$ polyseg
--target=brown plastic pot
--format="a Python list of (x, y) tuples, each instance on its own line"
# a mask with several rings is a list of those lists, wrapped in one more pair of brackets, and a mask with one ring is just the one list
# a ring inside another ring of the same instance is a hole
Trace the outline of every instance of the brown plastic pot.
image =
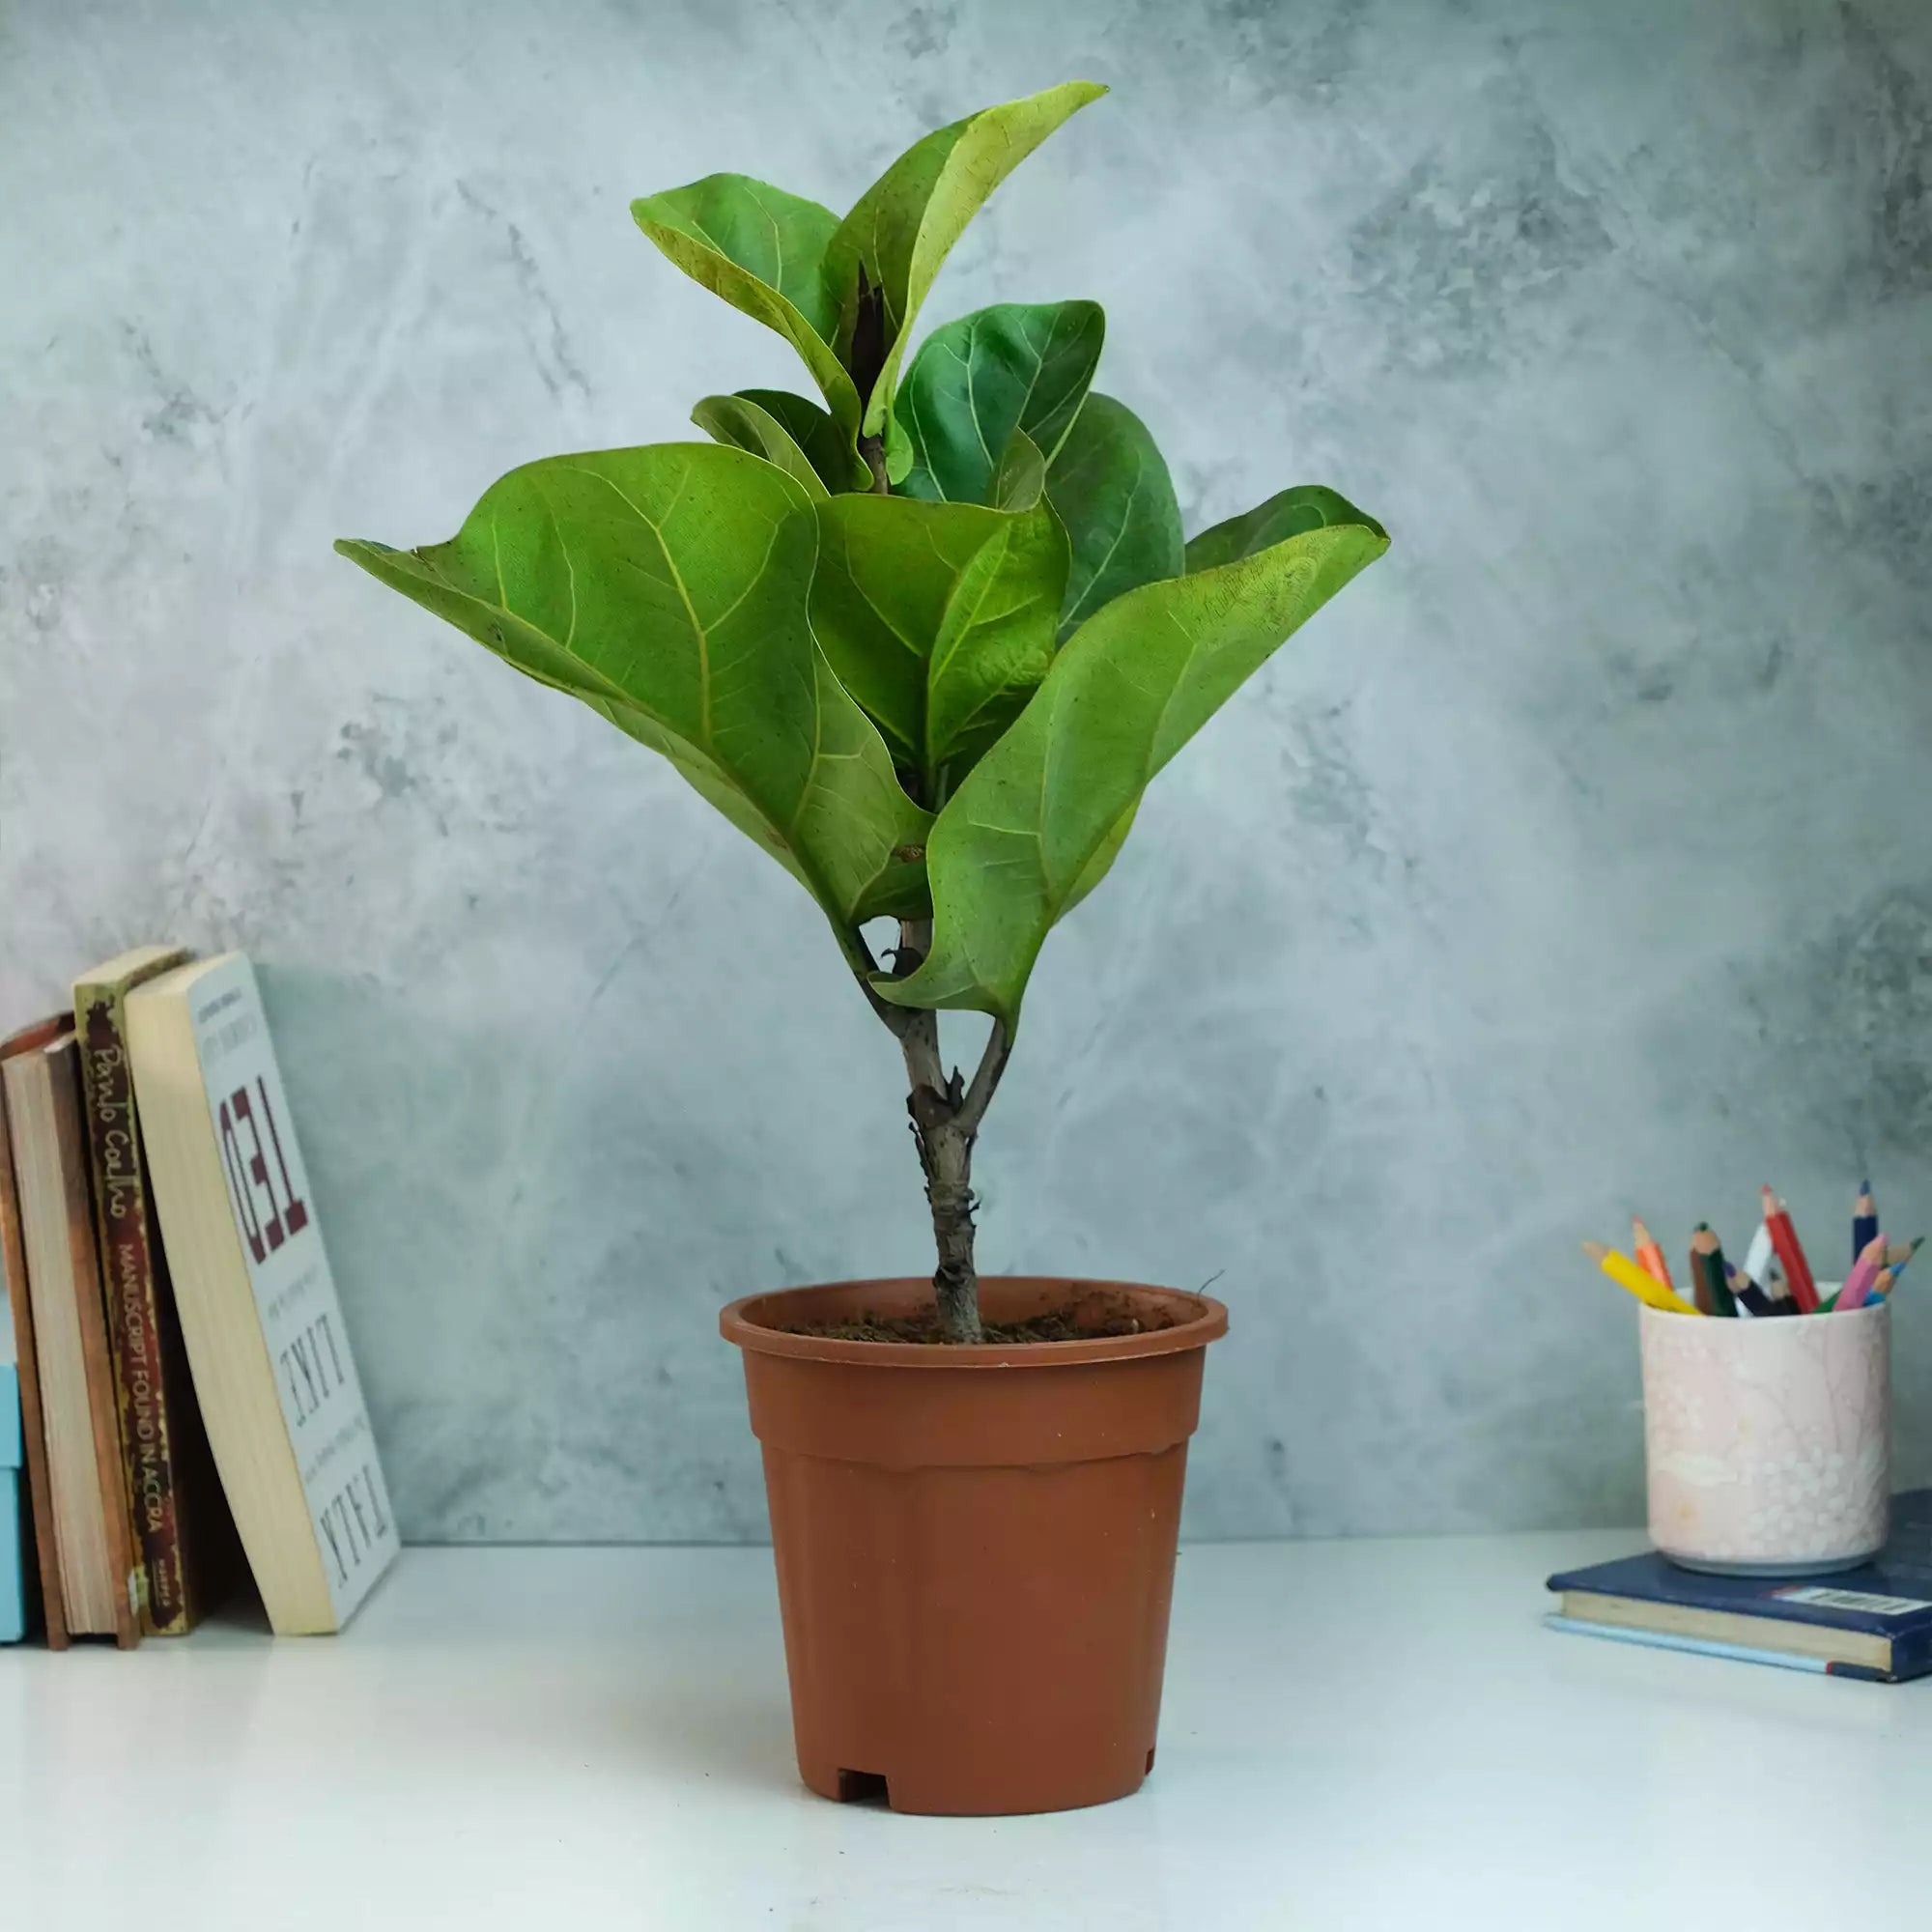
[(1152, 1767), (1187, 1442), (1197, 1424), (1205, 1347), (1227, 1331), (1227, 1309), (1205, 1295), (1118, 1284), (1010, 1276), (980, 1279), (981, 1307), (989, 1321), (1011, 1321), (1075, 1300), (1128, 1307), (1144, 1332), (1061, 1343), (952, 1347), (835, 1340), (782, 1332), (788, 1326), (910, 1313), (930, 1303), (930, 1283), (910, 1279), (847, 1282), (750, 1297), (724, 1310), (720, 1329), (744, 1354), (752, 1425), (763, 1448), (800, 1773), (810, 1790), (834, 1799), (882, 1797), (896, 1811), (957, 1814), (1039, 1812), (1092, 1804), (1132, 1794)]

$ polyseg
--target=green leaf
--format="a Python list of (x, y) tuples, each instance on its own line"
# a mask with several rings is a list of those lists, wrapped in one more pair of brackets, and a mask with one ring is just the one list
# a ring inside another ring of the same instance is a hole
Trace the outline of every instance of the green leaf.
[(1179, 513), (1166, 465), (1147, 429), (1126, 406), (1098, 392), (1089, 395), (1047, 475), (1047, 495), (1069, 535), (1073, 559), (1061, 633), (1065, 637), (1113, 599), (1141, 584), (1179, 577), (1184, 567)]
[(778, 466), (804, 487), (809, 496), (817, 500), (829, 495), (824, 482), (784, 424), (760, 405), (742, 395), (716, 395), (701, 399), (692, 412), (692, 420), (722, 444), (742, 449)]
[(1047, 304), (997, 304), (946, 324), (923, 341), (895, 403), (895, 418), (903, 423), (913, 443), (914, 461), (904, 494), (935, 499), (973, 502), (995, 501), (992, 486), (999, 457), (1014, 430), (1024, 430), (1050, 465), (1074, 422), (1097, 364), (1104, 338), (1104, 313), (1096, 302), (1080, 300)]
[(883, 369), (866, 403), (864, 433), (883, 435), (909, 329), (945, 258), (978, 210), (1012, 169), (1073, 113), (1107, 90), (1094, 83), (1068, 82), (1023, 99), (985, 109), (928, 134), (902, 155), (862, 196), (825, 247), (825, 285), (839, 306), (838, 347), (849, 352), (860, 266), (884, 294), (887, 348)]
[(1013, 1030), (1034, 961), (1051, 924), (1094, 881), (1151, 779), (1286, 638), (1387, 546), (1386, 533), (1357, 511), (1351, 520), (1297, 535), (1227, 565), (1132, 590), (1109, 604), (1062, 647), (1025, 710), (942, 809), (927, 839), (927, 868), (934, 905), (933, 945), (923, 964), (905, 980), (872, 981), (881, 996), (911, 1008), (971, 1008), (992, 1013)]
[(1360, 521), (1360, 513), (1337, 493), (1323, 486), (1304, 485), (1282, 491), (1253, 509), (1199, 533), (1185, 545), (1186, 573), (1193, 574), (1236, 560), (1296, 535), (1323, 527)]
[(1024, 514), (883, 496), (847, 495), (820, 504), (820, 554), (811, 593), (812, 625), (835, 672), (881, 731), (898, 763), (916, 775), (920, 797), (942, 797), (1018, 713), (1050, 666), (1068, 560), (1065, 535), (1044, 503)]
[(1059, 918), (1063, 918), (1079, 904), (1101, 881), (1111, 868), (1134, 824), (1140, 802), (1138, 798), (1110, 831), (1082, 869), (1060, 910)]
[(816, 403), (788, 391), (751, 388), (737, 393), (745, 400), (757, 406), (781, 423), (809, 460), (829, 492), (866, 490), (871, 487), (871, 472), (828, 412)]
[(992, 480), (991, 500), (996, 508), (1016, 512), (1033, 509), (1045, 492), (1046, 465), (1042, 453), (1024, 429), (1014, 429), (1008, 437)]
[(685, 273), (790, 341), (806, 362), (846, 436), (856, 436), (860, 412), (859, 394), (833, 347), (839, 312), (825, 277), (826, 248), (839, 226), (837, 216), (821, 206), (743, 175), (721, 174), (632, 202), (632, 213), (642, 232)]
[(889, 421), (885, 440), (885, 456), (888, 484), (897, 486), (906, 478), (912, 467), (914, 456), (911, 441), (895, 418)]
[(856, 964), (854, 922), (923, 903), (918, 848), (929, 821), (898, 786), (885, 744), (814, 646), (808, 603), (818, 537), (811, 498), (784, 470), (734, 448), (674, 444), (550, 458), (514, 470), (488, 490), (451, 542), (409, 553), (367, 542), (338, 542), (337, 551), (535, 678), (578, 696), (631, 735), (666, 755), (696, 788), (783, 864), (818, 899)]

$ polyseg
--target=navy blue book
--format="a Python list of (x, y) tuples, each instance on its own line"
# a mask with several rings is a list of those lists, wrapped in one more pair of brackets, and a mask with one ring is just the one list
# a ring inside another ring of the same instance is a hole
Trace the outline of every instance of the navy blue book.
[(1544, 1620), (1553, 1629), (1818, 1672), (1895, 1683), (1932, 1673), (1932, 1490), (1918, 1490), (1893, 1497), (1891, 1537), (1878, 1557), (1856, 1569), (1819, 1579), (1709, 1576), (1679, 1569), (1655, 1551), (1551, 1576), (1547, 1587), (1561, 1594), (1561, 1607)]

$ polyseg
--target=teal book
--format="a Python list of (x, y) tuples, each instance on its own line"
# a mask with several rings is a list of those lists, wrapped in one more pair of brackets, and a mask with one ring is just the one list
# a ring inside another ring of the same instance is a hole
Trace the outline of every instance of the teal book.
[[(26, 1576), (22, 1515), (20, 1499), (22, 1441), (17, 1373), (11, 1362), (0, 1360), (0, 1643), (18, 1642), (26, 1630)], [(8, 1325), (9, 1343), (0, 1343), (0, 1350), (11, 1345), (11, 1327), (0, 1315), (0, 1324)]]

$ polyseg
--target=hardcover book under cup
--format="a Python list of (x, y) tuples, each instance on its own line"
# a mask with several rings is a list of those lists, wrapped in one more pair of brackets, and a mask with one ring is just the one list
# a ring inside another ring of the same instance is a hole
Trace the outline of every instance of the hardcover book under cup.
[(1775, 1320), (1693, 1319), (1646, 1307), (1639, 1310), (1650, 1536), (1661, 1553), (1684, 1568), (1727, 1575), (1822, 1575), (1858, 1566), (1885, 1547), (1890, 1522), (1889, 1311), (1883, 1301), (1849, 1312)]

